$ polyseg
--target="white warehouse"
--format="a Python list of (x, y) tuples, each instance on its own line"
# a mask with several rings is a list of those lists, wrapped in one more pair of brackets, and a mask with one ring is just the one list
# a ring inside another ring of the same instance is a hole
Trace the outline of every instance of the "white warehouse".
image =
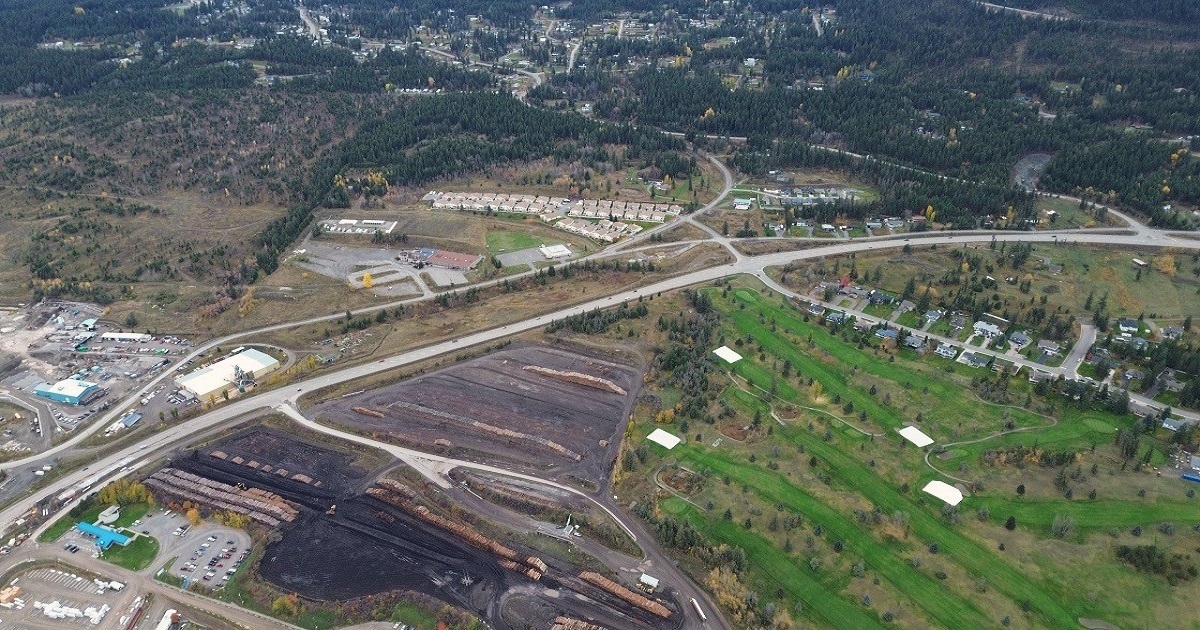
[[(254, 349), (246, 349), (176, 379), (177, 386), (187, 390), (203, 403), (221, 398), (227, 393), (232, 397), (239, 393), (239, 374), (257, 379), (280, 368), (280, 362), (270, 355)], [(246, 381), (243, 377), (243, 388)]]

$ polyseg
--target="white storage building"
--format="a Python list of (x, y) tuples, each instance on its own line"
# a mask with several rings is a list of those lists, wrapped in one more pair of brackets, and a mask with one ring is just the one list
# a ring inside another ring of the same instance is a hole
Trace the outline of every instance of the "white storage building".
[(248, 349), (227, 357), (176, 379), (176, 384), (190, 393), (203, 402), (222, 397), (227, 391), (231, 396), (238, 394), (237, 375), (239, 371), (256, 379), (280, 368), (280, 362), (273, 357), (255, 349)]

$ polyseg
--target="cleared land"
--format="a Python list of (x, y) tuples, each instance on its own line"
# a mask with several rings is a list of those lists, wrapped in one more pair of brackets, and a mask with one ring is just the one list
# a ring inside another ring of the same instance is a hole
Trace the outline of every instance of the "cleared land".
[[(601, 359), (538, 346), (522, 345), (393, 385), (317, 405), (315, 412), (320, 421), (350, 426), (357, 430), (379, 435), (391, 442), (417, 448), (441, 450), (458, 458), (483, 456), (536, 467), (562, 470), (581, 479), (593, 480), (605, 477), (613, 460), (624, 424), (640, 384), (638, 370)], [(622, 393), (533, 370), (529, 366), (587, 375), (615, 385)]]

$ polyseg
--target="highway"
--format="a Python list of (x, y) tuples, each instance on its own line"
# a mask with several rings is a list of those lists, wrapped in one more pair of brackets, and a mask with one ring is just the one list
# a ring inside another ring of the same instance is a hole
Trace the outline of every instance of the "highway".
[[(861, 239), (806, 250), (747, 257), (730, 264), (701, 270), (664, 280), (654, 284), (551, 312), (509, 325), (482, 331), (408, 351), (374, 362), (321, 373), (292, 386), (234, 400), (192, 420), (171, 427), (149, 437), (142, 443), (122, 449), (90, 467), (100, 468), (137, 454), (147, 447), (152, 447), (151, 453), (158, 452), (162, 445), (251, 412), (292, 401), (309, 392), (475, 346), (489, 344), (518, 333), (543, 327), (552, 321), (598, 308), (605, 308), (650, 295), (714, 281), (725, 277), (743, 274), (757, 275), (766, 267), (782, 265), (795, 261), (847, 254), (860, 251), (903, 247), (909, 239), (893, 238)], [(994, 236), (997, 242), (1056, 243), (1081, 243), (1115, 246), (1142, 247), (1147, 245), (1142, 237), (1133, 235), (1099, 234), (1074, 235), (1069, 232), (1035, 232), (994, 234), (980, 233), (965, 234), (941, 233), (915, 240), (916, 246), (989, 243)], [(32, 502), (60, 492), (88, 477), (88, 471), (77, 471), (55, 481), (25, 500), (25, 505), (11, 506), (0, 513), (0, 523), (9, 523)], [(280, 324), (224, 338), (205, 345), (203, 349), (251, 334), (337, 318), (340, 314)], [(1156, 245), (1191, 250), (1200, 250), (1200, 241), (1163, 234)], [(37, 456), (6, 463), (1, 467), (11, 468), (42, 459), (62, 446)], [(93, 429), (104, 424), (100, 422), (92, 425)], [(160, 379), (174, 372), (166, 372)]]
[[(164, 429), (97, 461), (85, 469), (69, 472), (0, 512), (0, 525), (6, 527), (36, 503), (96, 477), (98, 471), (118, 468), (131, 461), (145, 465), (197, 435), (269, 410), (281, 410), (306, 426), (331, 435), (381, 448), (404, 460), (434, 480), (445, 484), (445, 472), (460, 466), (532, 480), (589, 497), (646, 548), (647, 556), (656, 559), (656, 571), (689, 597), (695, 597), (712, 613), (719, 612), (706, 594), (683, 576), (636, 521), (626, 522), (612, 503), (530, 474), (417, 452), (328, 428), (304, 418), (295, 408), (297, 399), (309, 392), (473, 347), (490, 344), (519, 333), (543, 327), (554, 320), (656, 294), (743, 274), (754, 275), (782, 294), (795, 294), (767, 278), (763, 269), (798, 261), (870, 251), (913, 247), (1014, 242), (1068, 245), (1087, 244), (1120, 247), (1168, 247), (1184, 250), (1200, 250), (1200, 240), (1150, 228), (1113, 209), (1107, 210), (1130, 226), (1109, 231), (977, 232), (932, 232), (915, 235), (879, 236), (830, 243), (822, 239), (773, 239), (812, 248), (747, 257), (732, 246), (736, 241), (699, 222), (696, 218), (719, 205), (735, 186), (732, 174), (719, 159), (700, 152), (721, 171), (725, 184), (720, 194), (697, 213), (647, 231), (616, 246), (592, 255), (597, 258), (662, 246), (648, 242), (651, 235), (687, 222), (705, 233), (708, 238), (669, 244), (716, 242), (728, 250), (734, 262), (673, 277), (646, 286), (556, 310), (515, 323), (416, 348), (374, 362), (323, 372), (288, 386), (236, 399), (196, 418)], [(0, 469), (13, 471), (46, 461), (108, 425), (125, 405), (114, 405), (114, 410), (76, 433), (72, 438), (40, 454), (0, 464)], [(344, 313), (338, 313), (275, 324), (215, 339), (194, 349), (183, 361), (193, 359), (218, 346), (268, 332), (339, 319)], [(177, 373), (172, 365), (127, 399), (135, 400)], [(1074, 377), (1079, 350), (1088, 348), (1081, 342), (1060, 369), (1036, 368)], [(355, 311), (362, 314), (428, 299), (426, 295)], [(37, 551), (35, 545), (16, 549), (10, 561)], [(706, 627), (725, 628), (719, 614), (710, 614)], [(1083, 327), (1085, 338), (1094, 339), (1094, 328)], [(1200, 421), (1200, 414), (1185, 412), (1182, 417)]]

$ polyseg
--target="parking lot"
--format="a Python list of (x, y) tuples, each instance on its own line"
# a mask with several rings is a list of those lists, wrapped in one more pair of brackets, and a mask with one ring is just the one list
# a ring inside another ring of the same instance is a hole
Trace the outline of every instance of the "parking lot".
[(192, 539), (191, 544), (183, 546), (178, 553), (178, 558), (172, 566), (171, 573), (179, 576), (190, 582), (198, 582), (209, 588), (218, 588), (224, 585), (245, 562), (250, 552), (250, 541), (248, 536), (243, 532), (226, 528), (205, 528)]
[[(117, 618), (126, 611), (136, 594), (122, 584), (111, 584), (111, 577), (97, 576), (81, 571), (53, 568), (40, 568), (20, 575), (7, 585), (20, 587), (21, 592), (13, 602), (0, 605), (0, 630), (30, 629), (116, 627)], [(42, 610), (48, 605), (52, 607), (56, 602), (59, 608), (51, 610), (66, 610), (66, 618), (51, 619)], [(98, 623), (92, 623), (92, 616), (104, 615)]]
[[(169, 511), (157, 510), (151, 518), (145, 519), (140, 527), (155, 536), (160, 541), (160, 554), (153, 568), (161, 567), (168, 559), (175, 558), (169, 570), (170, 574), (192, 581), (198, 582), (209, 588), (217, 588), (224, 584), (226, 575), (243, 565), (251, 544), (249, 535), (244, 531), (222, 526), (215, 523), (203, 522), (176, 535), (180, 528), (188, 525), (187, 521), (179, 515)], [(213, 574), (205, 579), (209, 573)]]

